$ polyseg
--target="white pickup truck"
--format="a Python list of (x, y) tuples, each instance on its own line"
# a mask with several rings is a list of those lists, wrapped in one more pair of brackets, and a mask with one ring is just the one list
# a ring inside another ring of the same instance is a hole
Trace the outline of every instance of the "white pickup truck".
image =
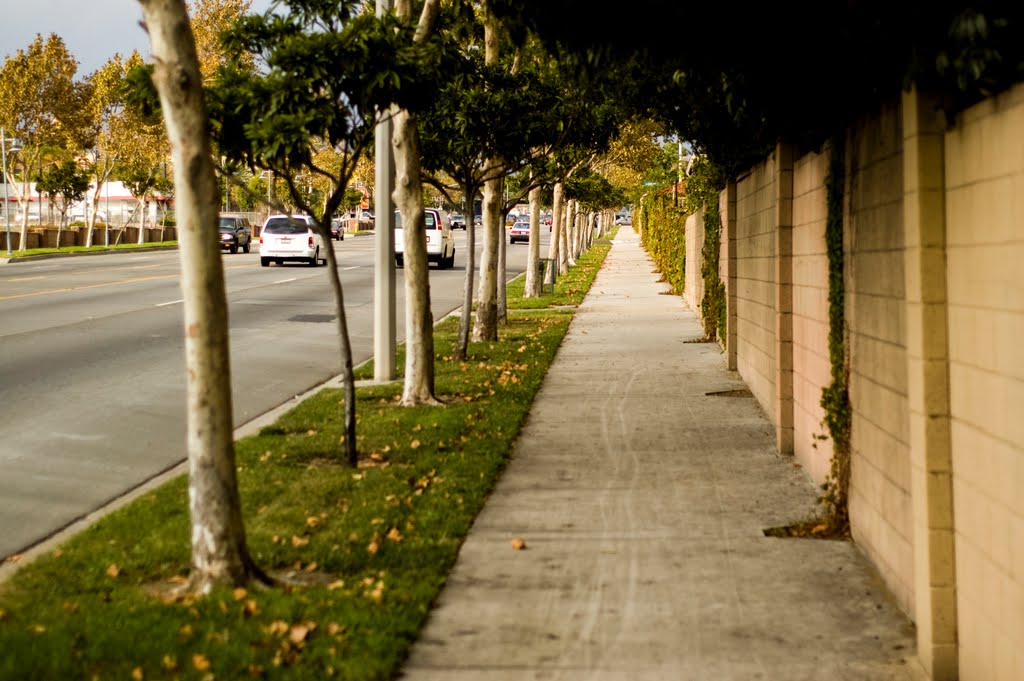
[[(428, 208), (423, 211), (426, 227), (427, 253), (429, 262), (436, 262), (441, 269), (450, 268), (454, 265), (455, 257), (455, 250), (454, 237), (447, 213), (441, 209)], [(404, 261), (404, 232), (400, 213), (396, 210), (394, 235), (395, 243), (395, 259), (397, 267), (403, 267)]]

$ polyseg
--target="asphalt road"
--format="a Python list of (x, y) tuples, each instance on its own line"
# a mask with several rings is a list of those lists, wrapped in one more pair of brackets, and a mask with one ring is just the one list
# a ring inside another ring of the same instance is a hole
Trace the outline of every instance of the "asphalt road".
[[(162, 251), (56, 259), (0, 266), (0, 559), (19, 553), (184, 460), (185, 388), (178, 252)], [(237, 427), (338, 374), (340, 365), (333, 301), (324, 269), (295, 265), (260, 267), (256, 245), (251, 254), (224, 255), (230, 319), (234, 421)], [(351, 237), (334, 243), (344, 290), (355, 363), (373, 357), (373, 238)], [(455, 268), (430, 271), (432, 309), (437, 320), (461, 305), (465, 268), (465, 233), (457, 232)], [(510, 278), (525, 269), (526, 245), (508, 246), (507, 269)], [(403, 337), (404, 293), (399, 269), (397, 324), (399, 340)], [(542, 254), (546, 254), (547, 231), (542, 237)]]

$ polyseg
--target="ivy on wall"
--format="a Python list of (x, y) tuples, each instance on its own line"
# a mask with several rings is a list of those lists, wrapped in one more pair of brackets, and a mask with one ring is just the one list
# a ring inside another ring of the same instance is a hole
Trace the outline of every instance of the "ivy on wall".
[(721, 233), (721, 222), (717, 195), (707, 202), (704, 222), (704, 242), (702, 250), (702, 263), (701, 272), (704, 284), (704, 294), (700, 304), (705, 337), (710, 340), (717, 339), (726, 326), (727, 311), (725, 296), (725, 287), (719, 276), (719, 264)]
[(830, 474), (823, 486), (822, 502), (825, 508), (825, 519), (832, 533), (846, 533), (849, 528), (848, 495), (850, 478), (850, 452), (851, 411), (848, 388), (849, 375), (845, 331), (845, 312), (843, 228), (843, 209), (845, 178), (845, 134), (836, 134), (831, 141), (831, 156), (826, 185), (827, 214), (825, 236), (828, 265), (829, 334), (828, 341), (831, 370), (831, 384), (823, 389), (821, 405), (825, 412), (824, 421), (833, 442), (833, 453)]
[(667, 196), (660, 194), (646, 196), (642, 207), (644, 227), (641, 234), (641, 242), (672, 289), (675, 294), (682, 294), (685, 282), (685, 228), (686, 212), (675, 206)]
[(723, 168), (700, 155), (693, 164), (687, 182), (687, 193), (684, 204), (688, 212), (695, 212), (704, 207), (704, 242), (702, 248), (701, 276), (704, 284), (701, 311), (705, 337), (710, 340), (716, 340), (725, 328), (727, 316), (725, 287), (719, 276), (719, 260), (722, 228), (719, 209), (719, 196), (726, 183), (726, 174)]

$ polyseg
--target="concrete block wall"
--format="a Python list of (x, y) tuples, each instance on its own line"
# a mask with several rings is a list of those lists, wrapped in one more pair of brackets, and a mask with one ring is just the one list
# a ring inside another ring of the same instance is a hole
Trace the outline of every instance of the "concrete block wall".
[(775, 386), (776, 363), (775, 238), (776, 162), (774, 154), (737, 182), (736, 198), (735, 239), (729, 239), (735, 250), (736, 368), (773, 422), (777, 420)]
[(702, 208), (696, 213), (687, 217), (685, 224), (685, 278), (683, 298), (691, 309), (699, 314), (704, 291), (704, 282), (701, 272), (703, 259), (702, 254), (704, 243), (704, 216), (705, 212)]
[(830, 439), (820, 440), (815, 436), (827, 433), (820, 404), (822, 391), (831, 382), (831, 368), (828, 346), (828, 265), (825, 246), (825, 226), (827, 214), (825, 180), (828, 172), (829, 154), (810, 152), (795, 160), (793, 174), (792, 280), (793, 332), (794, 454), (816, 484), (823, 483), (831, 469), (832, 444)]
[(845, 230), (846, 276), (846, 313), (850, 359), (849, 391), (852, 410), (850, 516), (855, 539), (876, 565), (903, 607), (912, 613), (914, 600), (913, 523), (911, 500), (905, 306), (902, 143), (901, 112), (897, 101), (855, 124), (848, 135)]
[(960, 679), (967, 681), (986, 679), (1024, 679), (1024, 84), (975, 106), (958, 117), (955, 128), (945, 134), (946, 267), (948, 292), (950, 435), (951, 440)]

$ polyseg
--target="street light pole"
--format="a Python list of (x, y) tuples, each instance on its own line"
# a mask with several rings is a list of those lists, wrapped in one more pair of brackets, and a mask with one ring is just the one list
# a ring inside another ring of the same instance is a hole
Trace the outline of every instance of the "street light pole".
[[(394, 186), (394, 159), (391, 145), (392, 125), (389, 114), (385, 114), (382, 120), (377, 123), (375, 134), (375, 189), (376, 195), (375, 212), (374, 285), (374, 357), (375, 381), (392, 381), (396, 375), (396, 300), (393, 190)], [(395, 0), (376, 0), (376, 15), (382, 16), (393, 10)]]

